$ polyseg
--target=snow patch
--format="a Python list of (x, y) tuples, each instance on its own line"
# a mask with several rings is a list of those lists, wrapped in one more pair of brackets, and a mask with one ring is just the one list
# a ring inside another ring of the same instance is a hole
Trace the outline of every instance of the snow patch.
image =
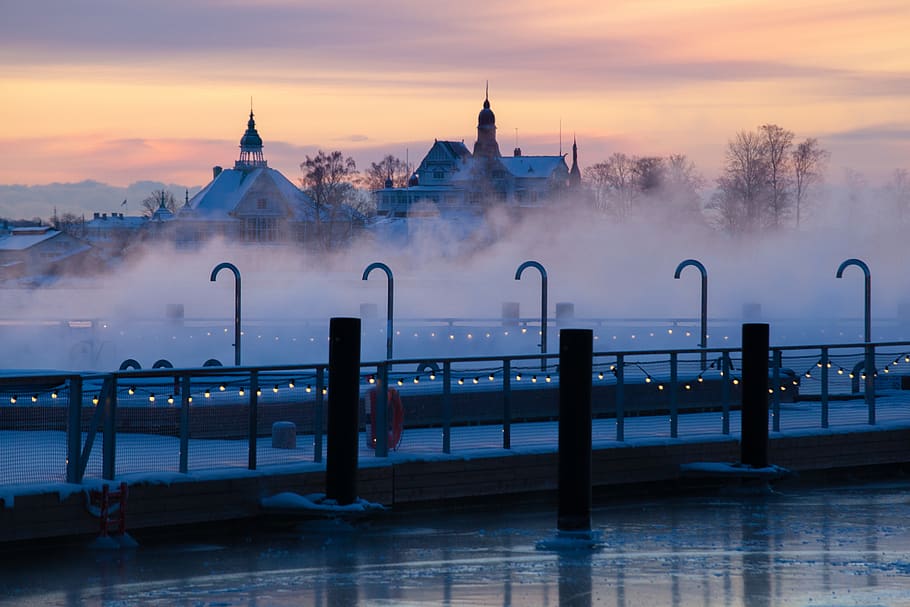
[(292, 492), (283, 492), (271, 497), (263, 498), (260, 502), (262, 509), (267, 512), (304, 513), (333, 514), (364, 514), (386, 510), (383, 505), (358, 498), (351, 504), (342, 505), (333, 499), (327, 499), (325, 494), (319, 493), (302, 496)]

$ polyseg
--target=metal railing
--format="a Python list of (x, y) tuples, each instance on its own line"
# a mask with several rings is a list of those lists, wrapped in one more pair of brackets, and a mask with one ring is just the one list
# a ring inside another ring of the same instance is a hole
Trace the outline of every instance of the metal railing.
[[(287, 464), (320, 466), (325, 454), (325, 413), (330, 382), (326, 364), (241, 367), (166, 368), (98, 373), (25, 374), (0, 376), (0, 485), (64, 481), (78, 484), (87, 478), (109, 479), (164, 474), (211, 474), (228, 469), (253, 470)], [(362, 420), (361, 458), (386, 457), (398, 446), (398, 455), (415, 457), (481, 450), (555, 449), (558, 409), (558, 355), (536, 353), (527, 355), (385, 360), (361, 364)], [(741, 352), (737, 347), (595, 352), (593, 364), (594, 444), (657, 438), (668, 439), (732, 435), (737, 433)], [(769, 378), (770, 426), (775, 433), (860, 424), (910, 423), (910, 341), (772, 347)], [(401, 446), (388, 444), (387, 392), (382, 386), (398, 391), (404, 408), (404, 431)], [(273, 448), (269, 440), (273, 422), (293, 421), (301, 444), (293, 449)], [(377, 389), (375, 415), (370, 415), (370, 390)], [(368, 436), (375, 426), (376, 448), (370, 446)]]

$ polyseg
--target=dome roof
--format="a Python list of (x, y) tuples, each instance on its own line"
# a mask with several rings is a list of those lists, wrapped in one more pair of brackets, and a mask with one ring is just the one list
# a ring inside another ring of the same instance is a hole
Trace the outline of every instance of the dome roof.
[(244, 134), (240, 142), (241, 148), (261, 148), (263, 144), (262, 140), (255, 127), (255, 124), (253, 112), (251, 110), (246, 132)]
[(490, 108), (490, 103), (487, 97), (483, 104), (483, 109), (479, 112), (478, 119), (478, 126), (491, 126), (495, 125), (495, 116), (493, 112)]

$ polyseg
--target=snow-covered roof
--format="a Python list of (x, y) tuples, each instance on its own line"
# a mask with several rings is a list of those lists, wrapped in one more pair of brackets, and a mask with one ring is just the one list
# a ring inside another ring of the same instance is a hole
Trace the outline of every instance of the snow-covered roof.
[(5, 250), (9, 251), (18, 250), (25, 250), (54, 237), (62, 233), (51, 228), (44, 226), (45, 227), (23, 228), (16, 228), (8, 235), (0, 238), (0, 250)]
[(97, 217), (85, 222), (86, 229), (100, 231), (106, 230), (129, 229), (137, 229), (143, 226), (149, 220), (145, 217), (139, 216), (126, 216), (115, 214), (109, 216), (105, 215)]
[(563, 156), (505, 156), (500, 159), (502, 163), (512, 175), (518, 178), (545, 178), (549, 177), (561, 167), (567, 172), (568, 168), (565, 163)]
[(200, 219), (231, 219), (230, 215), (241, 203), (254, 184), (263, 179), (270, 181), (277, 189), (284, 200), (290, 207), (293, 217), (298, 220), (303, 220), (311, 216), (314, 212), (312, 201), (281, 173), (273, 168), (259, 167), (251, 170), (225, 169), (189, 201), (189, 213), (181, 209), (178, 214), (182, 220), (187, 215), (194, 215)]

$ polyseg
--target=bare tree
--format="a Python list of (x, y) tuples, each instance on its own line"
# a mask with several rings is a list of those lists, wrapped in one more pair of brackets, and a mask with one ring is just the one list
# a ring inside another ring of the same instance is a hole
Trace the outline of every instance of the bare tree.
[(585, 169), (585, 177), (593, 186), (595, 208), (611, 213), (616, 216), (618, 220), (624, 221), (631, 213), (637, 192), (636, 158), (617, 152), (605, 161), (596, 164)]
[(768, 193), (768, 215), (767, 220), (772, 228), (779, 228), (791, 205), (791, 156), (790, 152), (794, 136), (793, 132), (772, 123), (760, 126), (759, 131), (763, 144), (767, 167)]
[(891, 178), (885, 186), (884, 190), (888, 201), (899, 223), (904, 224), (910, 217), (910, 173), (905, 169), (895, 169), (892, 174)]
[(150, 195), (143, 199), (140, 205), (143, 216), (148, 217), (152, 217), (157, 210), (162, 206), (172, 213), (176, 213), (177, 207), (176, 199), (173, 193), (168, 190), (159, 189), (153, 191)]
[(664, 162), (663, 176), (659, 192), (661, 202), (661, 213), (668, 223), (704, 224), (701, 191), (704, 186), (704, 178), (698, 171), (694, 163), (685, 155), (678, 154), (667, 157)]
[(769, 173), (768, 161), (763, 140), (758, 132), (741, 131), (728, 143), (723, 171), (717, 182), (718, 188), (709, 206), (717, 213), (717, 223), (726, 231), (738, 234), (758, 231), (762, 226), (767, 205)]
[(371, 163), (370, 167), (364, 171), (362, 178), (362, 186), (366, 189), (371, 191), (386, 188), (386, 181), (391, 179), (392, 187), (406, 187), (412, 169), (406, 162), (392, 155), (387, 155), (378, 163)]
[(301, 186), (304, 192), (313, 200), (315, 208), (315, 221), (325, 249), (332, 249), (340, 239), (349, 237), (353, 216), (356, 212), (351, 205), (359, 197), (354, 183), (358, 177), (355, 161), (350, 157), (344, 156), (340, 150), (326, 153), (320, 149), (314, 157), (306, 156), (306, 160), (300, 165), (302, 171)]
[(80, 216), (70, 212), (65, 212), (58, 216), (55, 215), (53, 223), (55, 229), (75, 237), (80, 238), (84, 237), (86, 232), (84, 216)]
[(795, 202), (796, 218), (796, 230), (800, 229), (801, 211), (810, 197), (813, 186), (821, 182), (823, 178), (826, 163), (830, 155), (827, 151), (821, 148), (817, 139), (813, 138), (808, 138), (793, 149), (791, 162), (793, 174), (793, 190)]

